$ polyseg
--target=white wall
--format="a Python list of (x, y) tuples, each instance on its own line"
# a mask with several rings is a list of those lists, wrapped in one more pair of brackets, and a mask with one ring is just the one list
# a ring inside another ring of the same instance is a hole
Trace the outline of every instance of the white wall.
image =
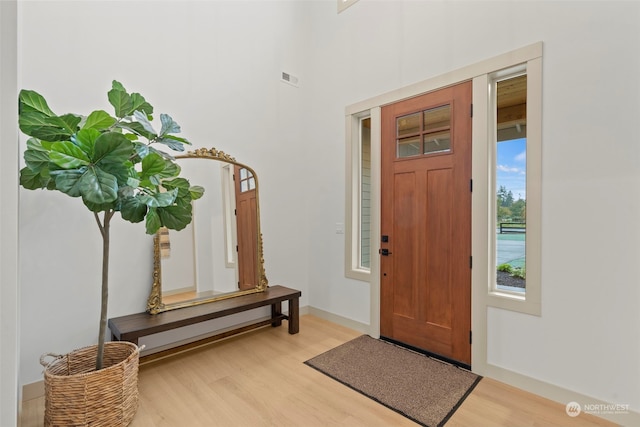
[[(105, 96), (112, 78), (145, 95), (159, 112), (170, 113), (197, 146), (217, 146), (254, 167), (259, 174), (267, 276), (271, 282), (302, 289), (302, 303), (367, 325), (370, 320), (368, 283), (344, 278), (344, 235), (335, 233), (336, 223), (344, 223), (344, 107), (354, 103), (543, 40), (543, 228), (542, 317), (534, 317), (494, 309), (488, 315), (488, 360), (497, 366), (588, 396), (640, 410), (639, 268), (640, 156), (636, 127), (640, 109), (638, 77), (640, 73), (640, 2), (457, 2), (361, 0), (338, 16), (335, 1), (293, 2), (127, 2), (126, 9), (102, 2), (23, 2), (20, 25), (21, 87), (36, 89), (48, 97), (55, 112), (82, 111), (99, 106), (108, 107)], [(92, 217), (73, 201), (60, 194), (22, 191), (20, 232), (22, 281), (21, 383), (40, 380), (39, 354), (50, 351), (64, 352), (96, 341), (100, 242)], [(110, 317), (143, 310), (151, 271), (150, 240), (139, 226), (119, 221), (114, 228)], [(300, 89), (277, 82), (281, 69), (300, 76)], [(72, 262), (72, 276), (62, 279), (70, 268), (56, 266), (63, 261)]]
[(342, 240), (331, 234), (332, 222), (338, 221), (343, 210), (344, 107), (542, 40), (543, 44), (543, 226), (542, 317), (536, 317), (490, 308), (488, 315), (488, 363), (602, 401), (630, 405), (631, 409), (640, 410), (640, 291), (638, 287), (640, 236), (640, 163), (637, 124), (640, 113), (640, 26), (640, 2), (496, 2), (360, 1), (339, 15), (326, 2), (310, 5), (312, 19), (308, 72), (303, 78), (310, 82), (311, 121), (324, 124), (308, 135), (313, 145), (322, 148), (310, 172), (326, 192), (310, 201), (317, 226), (310, 230), (310, 297), (312, 306), (367, 323), (369, 297), (363, 284), (341, 278)]
[(0, 349), (0, 425), (7, 426), (16, 425), (21, 393), (19, 389), (19, 346), (20, 338), (19, 315), (18, 235), (17, 231), (18, 219), (17, 160), (19, 155), (17, 130), (15, 124), (17, 117), (17, 104), (14, 100), (17, 93), (17, 27), (16, 23), (17, 5), (15, 1), (0, 2), (0, 62), (2, 66), (0, 70), (0, 140), (4, 143), (0, 155), (0, 171), (2, 172), (0, 182), (0, 328), (1, 332)]

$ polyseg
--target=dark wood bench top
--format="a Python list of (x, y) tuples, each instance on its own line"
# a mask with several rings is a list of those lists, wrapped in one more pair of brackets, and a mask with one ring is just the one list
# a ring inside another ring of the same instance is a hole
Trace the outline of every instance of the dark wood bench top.
[[(133, 314), (109, 319), (108, 324), (113, 337), (118, 340), (136, 342), (139, 337), (153, 334), (218, 318), (264, 306), (278, 304), (284, 301), (290, 301), (294, 307), (290, 307), (290, 314), (289, 323), (293, 320), (297, 321), (298, 299), (301, 295), (301, 291), (292, 289), (277, 285), (268, 288), (262, 292), (226, 299), (189, 307), (163, 312), (153, 315), (146, 312)], [(292, 308), (295, 312), (295, 319), (291, 319)]]

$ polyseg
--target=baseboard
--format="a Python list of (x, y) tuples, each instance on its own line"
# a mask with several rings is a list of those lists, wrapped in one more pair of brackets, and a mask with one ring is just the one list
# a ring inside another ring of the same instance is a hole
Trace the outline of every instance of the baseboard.
[(629, 403), (627, 402), (615, 403), (607, 402), (549, 383), (506, 369), (494, 365), (488, 364), (480, 375), (491, 378), (509, 385), (564, 405), (574, 402), (579, 404), (582, 411), (615, 423), (621, 426), (640, 426), (640, 413), (632, 410), (623, 408)]
[(370, 326), (366, 324), (326, 311), (313, 307), (307, 306), (307, 314), (313, 315), (323, 319), (357, 331), (366, 334), (370, 333)]

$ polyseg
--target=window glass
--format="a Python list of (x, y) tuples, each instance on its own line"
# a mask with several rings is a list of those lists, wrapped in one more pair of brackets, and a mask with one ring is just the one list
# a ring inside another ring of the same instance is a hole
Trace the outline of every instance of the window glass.
[(255, 179), (250, 171), (245, 168), (240, 168), (240, 191), (245, 192), (250, 191), (255, 189)]
[(371, 225), (371, 119), (368, 117), (360, 120), (360, 143), (361, 147), (360, 152), (360, 175), (361, 179), (360, 190), (360, 230), (359, 234), (360, 238), (360, 267), (366, 269), (370, 269), (371, 253), (371, 241), (370, 243)]
[(526, 204), (527, 177), (526, 164), (527, 145), (526, 128), (526, 115), (527, 87), (526, 74), (498, 80), (495, 84), (496, 96), (496, 161), (495, 165), (496, 225), (495, 235), (496, 241), (496, 288), (503, 291), (518, 292), (526, 292), (526, 243), (527, 237)]
[(396, 142), (397, 148), (397, 158), (403, 158), (451, 151), (451, 137), (450, 133), (451, 123), (451, 110), (450, 105), (444, 105), (423, 111), (402, 116), (396, 119), (397, 138)]

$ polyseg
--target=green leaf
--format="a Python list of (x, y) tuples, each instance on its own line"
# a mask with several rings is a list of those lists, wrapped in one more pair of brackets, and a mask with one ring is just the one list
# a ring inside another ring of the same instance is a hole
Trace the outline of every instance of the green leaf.
[(94, 151), (95, 143), (98, 138), (101, 134), (98, 130), (91, 128), (85, 128), (77, 132), (71, 139), (72, 143), (79, 147), (90, 159), (94, 157)]
[(32, 190), (40, 189), (45, 188), (50, 180), (50, 177), (44, 177), (42, 174), (27, 167), (24, 167), (20, 172), (20, 185), (27, 189)]
[(135, 149), (137, 156), (141, 159), (145, 157), (149, 154), (149, 147), (145, 144), (138, 142), (134, 142)]
[(100, 135), (96, 140), (92, 160), (94, 164), (104, 171), (116, 177), (119, 185), (126, 185), (129, 177), (131, 176), (131, 169), (133, 169), (133, 165), (129, 159), (135, 155), (133, 144), (121, 134), (116, 132), (108, 132)]
[(157, 154), (166, 159), (171, 161), (175, 161), (175, 157), (171, 154), (165, 151), (156, 149), (156, 148), (151, 145), (148, 145), (149, 151), (157, 153)]
[(69, 139), (70, 136), (69, 131), (51, 123), (47, 120), (51, 117), (39, 112), (32, 111), (19, 114), (19, 126), (21, 131), (27, 135), (32, 136), (47, 141), (60, 141)]
[(177, 230), (182, 230), (191, 222), (192, 216), (192, 208), (190, 204), (183, 206), (170, 206), (163, 208), (158, 208), (157, 210), (163, 226), (165, 226), (170, 229)]
[(165, 138), (180, 142), (187, 145), (192, 145), (190, 141), (189, 142), (186, 138), (175, 136), (177, 135), (164, 135), (164, 139)]
[(115, 80), (113, 80), (112, 83), (112, 88), (118, 90), (120, 90), (126, 92), (126, 90), (123, 85), (119, 82)]
[(53, 116), (55, 115), (49, 107), (44, 97), (38, 93), (34, 91), (30, 90), (21, 90), (19, 94), (19, 112), (21, 116), (23, 113), (32, 112), (36, 112), (44, 114), (46, 116)]
[(162, 144), (167, 146), (173, 150), (177, 151), (182, 152), (185, 150), (184, 143), (175, 140), (171, 138), (165, 137), (167, 136), (159, 138), (154, 142)]
[(27, 141), (27, 148), (35, 150), (46, 151), (46, 152), (50, 151), (52, 143), (48, 143), (44, 141), (42, 141), (36, 138), (29, 138)]
[(144, 127), (140, 123), (136, 122), (120, 122), (116, 124), (116, 128), (120, 128), (134, 133), (134, 134), (142, 136), (149, 140), (150, 140), (156, 137), (155, 133), (150, 133), (146, 131)]
[(191, 186), (189, 190), (191, 197), (192, 200), (196, 200), (200, 198), (204, 195), (205, 189), (201, 186)]
[(128, 197), (122, 200), (121, 210), (121, 214), (122, 218), (130, 222), (135, 223), (141, 222), (144, 219), (148, 209), (146, 204), (141, 202), (137, 197)]
[(89, 129), (104, 130), (109, 129), (112, 125), (116, 123), (116, 119), (111, 116), (106, 112), (102, 110), (96, 110), (91, 113), (88, 117), (82, 129)]
[(76, 115), (72, 114), (66, 114), (62, 116), (54, 116), (46, 118), (45, 122), (50, 124), (55, 127), (59, 128), (61, 133), (63, 132), (70, 137), (72, 135), (77, 131), (77, 125), (81, 122), (82, 118)]
[(173, 204), (177, 196), (178, 192), (178, 190), (173, 190), (169, 192), (162, 192), (155, 195), (154, 197), (156, 200), (158, 208), (159, 207), (165, 207), (169, 206)]
[(156, 132), (152, 125), (145, 114), (143, 112), (135, 110), (133, 114), (135, 118), (142, 126), (146, 131), (155, 136)]
[(164, 169), (160, 175), (161, 178), (168, 178), (177, 177), (180, 173), (181, 169), (179, 165), (174, 161), (166, 159), (164, 159), (165, 163), (165, 167)]
[(76, 169), (90, 164), (90, 160), (86, 153), (79, 147), (68, 141), (58, 142), (53, 144), (51, 153), (50, 154), (50, 160), (58, 166), (64, 169)]
[(86, 171), (86, 167), (82, 169), (70, 170), (63, 170), (51, 171), (51, 175), (55, 178), (56, 189), (72, 197), (79, 197), (82, 195), (80, 187), (80, 180)]
[(162, 186), (168, 190), (177, 189), (179, 190), (178, 198), (189, 197), (190, 200), (190, 193), (189, 191), (190, 185), (189, 181), (184, 178), (178, 177), (176, 178), (162, 181)]
[(161, 221), (156, 208), (150, 208), (147, 213), (146, 218), (145, 224), (146, 228), (146, 233), (151, 235), (155, 234), (162, 225)]
[(95, 164), (122, 164), (130, 159), (135, 154), (133, 144), (121, 134), (116, 132), (108, 132), (100, 135), (95, 142), (92, 160)]
[(104, 171), (97, 167), (93, 166), (94, 167), (89, 167), (79, 180), (80, 191), (84, 200), (88, 202), (100, 204), (109, 203), (115, 201), (117, 197), (118, 186), (116, 177)]
[(153, 176), (161, 173), (165, 168), (165, 160), (156, 153), (151, 153), (142, 159), (142, 168), (141, 179), (147, 179)]
[(131, 186), (130, 187), (136, 188), (140, 186), (140, 180), (136, 178), (132, 177), (128, 177), (127, 180), (127, 186)]
[(135, 187), (134, 187), (127, 185), (123, 185), (125, 186), (120, 186), (118, 190), (119, 194), (118, 198), (123, 199), (133, 197), (134, 197), (135, 191)]
[(153, 112), (153, 106), (150, 105), (141, 94), (137, 93), (131, 93), (132, 109), (134, 111), (141, 111), (150, 116)]
[(142, 193), (135, 196), (138, 198), (139, 202), (144, 204), (150, 208), (155, 208), (159, 207), (157, 202), (155, 198), (152, 195), (144, 193)]
[(24, 153), (24, 157), (26, 165), (30, 169), (35, 172), (40, 172), (44, 168), (48, 168), (49, 162), (49, 153), (45, 151), (35, 150), (31, 150), (27, 149)]
[(92, 204), (110, 204), (116, 200), (118, 188), (116, 177), (94, 166), (73, 170), (52, 171), (51, 173), (55, 176), (56, 185), (57, 189), (72, 197), (82, 197), (88, 207)]
[(121, 118), (125, 117), (131, 114), (133, 106), (133, 103), (130, 96), (126, 91), (122, 85), (114, 80), (113, 83), (113, 87), (108, 93), (108, 97), (109, 101), (114, 108), (116, 117)]
[(49, 150), (48, 150), (42, 146), (41, 141), (35, 138), (30, 138), (27, 142), (27, 150), (25, 150), (23, 157), (24, 157), (27, 167), (33, 171), (38, 172), (45, 168), (49, 169), (48, 168), (50, 159), (49, 158)]
[(163, 136), (172, 133), (180, 133), (181, 129), (179, 125), (167, 114), (160, 114), (160, 118), (162, 126), (159, 136)]

